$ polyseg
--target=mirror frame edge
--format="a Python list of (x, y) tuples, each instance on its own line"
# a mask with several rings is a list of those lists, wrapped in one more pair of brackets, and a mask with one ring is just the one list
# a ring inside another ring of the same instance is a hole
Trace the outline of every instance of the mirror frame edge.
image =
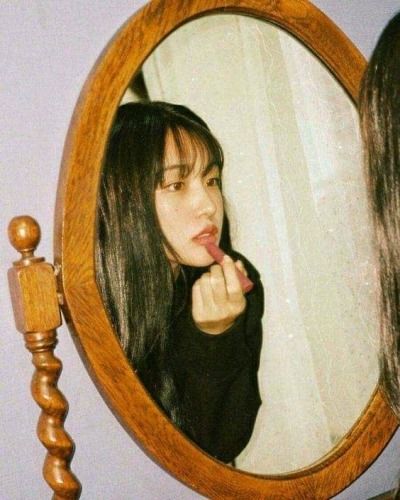
[[(260, 498), (273, 494), (286, 498), (295, 498), (306, 495), (324, 498), (338, 493), (353, 481), (374, 461), (399, 425), (378, 388), (372, 396), (370, 402), (350, 431), (333, 450), (315, 464), (288, 474), (260, 476), (233, 469), (214, 460), (190, 442), (155, 406), (129, 365), (107, 319), (95, 281), (94, 270), (94, 227), (98, 180), (102, 158), (114, 113), (129, 82), (151, 51), (172, 31), (187, 21), (205, 14), (225, 12), (254, 16), (283, 28), (312, 51), (333, 74), (355, 103), (365, 61), (361, 54), (332, 21), (307, 0), (282, 0), (278, 3), (261, 0), (200, 0), (196, 2), (181, 0), (154, 0), (133, 15), (116, 34), (101, 55), (87, 80), (76, 105), (64, 148), (55, 215), (55, 260), (62, 268), (58, 281), (65, 298), (64, 314), (81, 357), (98, 389), (114, 414), (132, 437), (164, 468), (192, 488), (209, 497), (225, 497), (243, 495)], [(132, 416), (132, 404), (137, 407)]]

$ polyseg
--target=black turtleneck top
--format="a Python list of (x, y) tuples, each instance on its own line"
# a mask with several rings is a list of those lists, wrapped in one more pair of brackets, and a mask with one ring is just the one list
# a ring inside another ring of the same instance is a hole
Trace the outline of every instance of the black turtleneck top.
[(171, 365), (180, 403), (184, 409), (186, 424), (182, 425), (182, 431), (200, 447), (214, 457), (226, 463), (231, 462), (244, 449), (250, 438), (261, 402), (257, 377), (262, 339), (262, 327), (261, 320), (264, 308), (263, 290), (258, 271), (240, 254), (232, 251), (232, 258), (242, 260), (250, 278), (256, 286), (246, 295), (247, 306), (245, 310), (228, 330), (218, 335), (207, 334), (198, 329), (193, 322), (191, 310), (191, 286), (203, 271), (195, 270), (189, 279), (178, 278), (176, 294), (178, 301), (182, 304), (175, 316), (171, 330)]

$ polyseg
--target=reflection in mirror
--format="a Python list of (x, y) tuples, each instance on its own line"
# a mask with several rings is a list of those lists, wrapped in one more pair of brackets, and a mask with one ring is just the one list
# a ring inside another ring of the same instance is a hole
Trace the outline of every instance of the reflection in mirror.
[[(232, 462), (248, 442), (260, 403), (257, 380), (262, 330), (263, 292), (257, 271), (231, 248), (228, 222), (225, 215), (221, 187), (223, 157), (221, 148), (203, 121), (186, 107), (159, 102), (125, 104), (119, 108), (111, 132), (103, 165), (98, 207), (97, 275), (105, 305), (125, 352), (150, 394), (176, 425), (204, 450), (225, 463)], [(245, 265), (219, 257), (223, 250), (237, 261), (241, 258)], [(242, 291), (240, 277), (248, 285)], [(221, 264), (212, 265), (215, 257)]]
[(250, 441), (234, 462), (238, 468), (256, 473), (282, 473), (309, 465), (330, 451), (354, 424), (370, 398), (378, 380), (376, 303), (371, 237), (361, 162), (356, 110), (341, 87), (321, 63), (298, 42), (277, 27), (248, 17), (219, 15), (202, 18), (184, 25), (166, 39), (150, 56), (125, 96), (124, 101), (143, 99), (167, 101), (186, 105), (204, 119), (218, 138), (224, 151), (223, 190), (230, 222), (233, 247), (250, 260), (260, 273), (265, 292), (262, 351), (258, 379), (262, 402)]

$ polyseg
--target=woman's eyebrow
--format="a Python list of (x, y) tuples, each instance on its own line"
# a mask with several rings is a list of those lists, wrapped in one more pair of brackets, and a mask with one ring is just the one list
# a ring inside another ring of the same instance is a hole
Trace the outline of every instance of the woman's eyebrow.
[[(175, 170), (179, 170), (180, 174), (184, 173), (188, 173), (192, 171), (193, 167), (193, 165), (186, 163), (181, 163), (179, 164), (174, 164), (168, 165), (163, 168), (164, 172), (169, 172)], [(220, 171), (220, 167), (216, 161), (212, 159), (212, 161), (208, 163), (206, 167), (202, 170), (202, 177), (206, 176), (213, 168), (217, 168), (219, 172)]]
[(215, 160), (212, 160), (206, 167), (203, 171), (202, 177), (203, 175), (203, 177), (207, 175), (213, 168), (217, 168), (219, 173), (220, 173), (221, 170), (219, 165), (218, 164)]

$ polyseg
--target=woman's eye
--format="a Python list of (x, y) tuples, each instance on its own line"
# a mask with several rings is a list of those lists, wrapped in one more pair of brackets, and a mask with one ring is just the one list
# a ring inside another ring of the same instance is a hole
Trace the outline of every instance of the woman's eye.
[(167, 190), (173, 192), (182, 190), (183, 186), (184, 188), (184, 183), (180, 181), (178, 182), (176, 182), (168, 184), (166, 187)]
[(221, 181), (219, 177), (212, 177), (207, 180), (207, 186), (213, 186), (220, 187), (221, 183)]

